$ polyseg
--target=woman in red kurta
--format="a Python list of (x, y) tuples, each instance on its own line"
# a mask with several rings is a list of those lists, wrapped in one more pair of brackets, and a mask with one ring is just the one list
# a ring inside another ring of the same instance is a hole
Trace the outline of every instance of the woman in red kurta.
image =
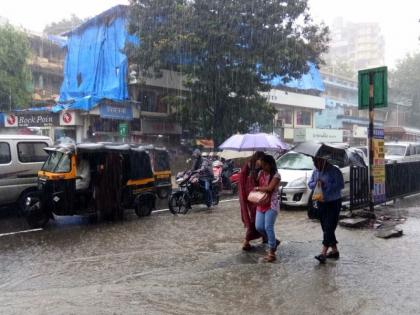
[(257, 184), (257, 179), (259, 171), (259, 167), (258, 162), (263, 155), (264, 157), (264, 152), (256, 152), (248, 162), (242, 167), (240, 175), (239, 186), (239, 197), (240, 201), (241, 213), (242, 220), (246, 229), (246, 233), (243, 248), (246, 251), (252, 249), (250, 241), (263, 237), (256, 229), (255, 227), (256, 209), (256, 205), (249, 202), (248, 197), (249, 193), (253, 190)]

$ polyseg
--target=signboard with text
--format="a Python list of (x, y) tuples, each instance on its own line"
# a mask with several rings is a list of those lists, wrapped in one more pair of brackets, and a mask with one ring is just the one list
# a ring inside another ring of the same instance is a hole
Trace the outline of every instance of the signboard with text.
[(103, 104), (101, 105), (100, 106), (100, 117), (103, 118), (109, 119), (124, 120), (132, 120), (133, 118), (133, 114), (132, 107), (130, 106), (119, 106), (113, 105)]
[(335, 143), (343, 141), (343, 130), (333, 129), (324, 129), (306, 128), (294, 129), (294, 141), (297, 142), (315, 141)]
[(375, 128), (373, 135), (373, 166), (372, 170), (374, 179), (374, 183), (373, 198), (375, 204), (386, 202), (386, 192), (385, 169), (385, 162), (384, 139), (384, 129)]
[(57, 114), (51, 113), (10, 113), (4, 115), (4, 126), (7, 127), (47, 127), (58, 126), (59, 120)]

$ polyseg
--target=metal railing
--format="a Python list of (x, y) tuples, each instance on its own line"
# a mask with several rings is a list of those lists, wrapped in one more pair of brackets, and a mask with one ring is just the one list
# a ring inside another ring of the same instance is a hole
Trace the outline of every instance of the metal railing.
[[(410, 162), (387, 164), (385, 168), (386, 180), (386, 197), (387, 201), (392, 200), (406, 196), (420, 193), (420, 161), (413, 161), (415, 162)], [(350, 209), (357, 209), (367, 206), (369, 203), (369, 183), (368, 168), (356, 167), (351, 167), (350, 172)]]

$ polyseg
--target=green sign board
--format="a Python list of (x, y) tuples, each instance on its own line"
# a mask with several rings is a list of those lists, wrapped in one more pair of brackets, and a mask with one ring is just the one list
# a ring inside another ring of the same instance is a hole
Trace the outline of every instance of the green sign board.
[(369, 109), (369, 103), (371, 94), (371, 86), (373, 89), (373, 108), (380, 108), (387, 107), (388, 103), (388, 80), (387, 67), (381, 67), (370, 69), (362, 70), (358, 72), (358, 101), (359, 109)]
[(128, 133), (128, 124), (126, 123), (120, 123), (118, 127), (119, 132), (119, 136), (123, 138), (127, 137)]

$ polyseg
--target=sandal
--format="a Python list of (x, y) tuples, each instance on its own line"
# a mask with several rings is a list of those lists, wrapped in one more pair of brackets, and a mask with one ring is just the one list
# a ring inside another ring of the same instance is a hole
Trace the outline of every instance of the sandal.
[(248, 251), (252, 250), (252, 248), (251, 244), (247, 243), (248, 244), (244, 244), (242, 248), (243, 251)]
[(276, 256), (274, 251), (272, 250), (270, 250), (264, 258), (264, 261), (267, 262), (271, 263), (272, 262), (276, 261)]

